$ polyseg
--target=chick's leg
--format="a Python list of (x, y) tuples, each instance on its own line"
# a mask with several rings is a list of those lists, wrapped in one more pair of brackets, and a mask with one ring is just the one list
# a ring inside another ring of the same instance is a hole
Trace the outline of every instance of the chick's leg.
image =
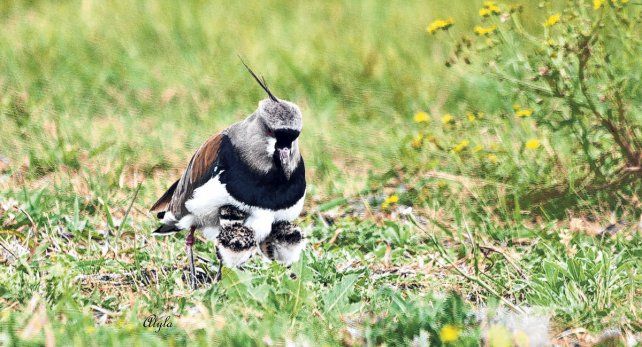
[(218, 261), (218, 268), (217, 273), (214, 279), (214, 281), (215, 283), (220, 281), (222, 277), (222, 275), (223, 261), (217, 245), (216, 254)]

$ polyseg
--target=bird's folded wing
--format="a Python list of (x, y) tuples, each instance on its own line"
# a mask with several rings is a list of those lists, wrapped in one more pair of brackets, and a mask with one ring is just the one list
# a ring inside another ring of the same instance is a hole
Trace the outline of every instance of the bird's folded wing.
[(185, 201), (189, 199), (195, 189), (199, 187), (210, 179), (215, 168), (223, 134), (220, 133), (209, 138), (196, 152), (191, 159), (182, 177), (152, 206), (151, 211), (156, 211), (165, 210), (171, 212), (177, 219), (188, 213), (185, 209)]

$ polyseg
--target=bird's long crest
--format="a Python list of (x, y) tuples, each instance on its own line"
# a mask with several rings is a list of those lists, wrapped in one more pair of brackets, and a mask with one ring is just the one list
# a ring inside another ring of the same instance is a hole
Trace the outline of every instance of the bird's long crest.
[(257, 82), (265, 91), (267, 93), (271, 100), (278, 102), (278, 100), (272, 93), (269, 89), (266, 82), (265, 83), (265, 79), (261, 80), (245, 62), (241, 57), (240, 55), (239, 58), (245, 67)]

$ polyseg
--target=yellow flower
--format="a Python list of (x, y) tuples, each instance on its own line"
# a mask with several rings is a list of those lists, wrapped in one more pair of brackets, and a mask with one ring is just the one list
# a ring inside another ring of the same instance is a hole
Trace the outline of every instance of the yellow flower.
[(482, 150), (483, 150), (483, 146), (479, 145), (476, 145), (472, 150), (474, 153), (479, 152)]
[(423, 143), (424, 136), (422, 134), (418, 134), (418, 135), (414, 137), (411, 143), (411, 145), (412, 147), (417, 149), (421, 147)]
[(444, 114), (446, 115), (442, 116), (441, 120), (443, 124), (448, 124), (453, 122), (453, 116), (450, 114)]
[(396, 195), (390, 195), (392, 196), (387, 197), (382, 204), (382, 208), (386, 209), (392, 204), (394, 204), (398, 202), (399, 201), (399, 197)]
[(535, 138), (531, 138), (533, 139), (529, 139), (525, 144), (525, 146), (527, 149), (534, 150), (539, 148), (541, 144), (539, 140)]
[(475, 115), (473, 113), (469, 112), (468, 114), (467, 112), (467, 117), (470, 122), (474, 122), (476, 119)]
[(479, 11), (479, 15), (483, 17), (485, 17), (489, 16), (493, 14), (498, 14), (501, 12), (500, 8), (496, 5), (494, 1), (485, 1), (483, 4), (483, 9), (482, 7)]
[(601, 8), (604, 2), (604, 0), (593, 0), (593, 6), (594, 10), (597, 10)]
[(517, 117), (529, 117), (532, 115), (533, 111), (532, 109), (518, 109), (515, 114), (516, 114)]
[(460, 334), (461, 330), (457, 327), (453, 325), (447, 324), (440, 329), (439, 336), (442, 343), (444, 343), (453, 342), (457, 340)]
[(467, 148), (470, 142), (467, 140), (463, 140), (459, 143), (454, 147), (453, 146), (453, 151), (458, 153), (459, 152), (460, 152)]
[(508, 347), (512, 346), (512, 341), (510, 332), (504, 327), (500, 325), (495, 324), (490, 327), (487, 333), (487, 337), (488, 345), (494, 347)]
[(496, 25), (492, 25), (487, 27), (477, 26), (474, 28), (474, 32), (479, 36), (484, 36), (488, 35), (492, 33), (497, 29)]
[(451, 27), (454, 23), (453, 18), (443, 20), (443, 19), (436, 20), (429, 24), (427, 28), (428, 33), (433, 34), (439, 30), (446, 30)]
[(498, 163), (498, 157), (494, 154), (490, 153), (492, 154), (488, 154), (486, 158), (487, 158), (488, 161), (494, 164)]
[(546, 27), (550, 27), (556, 24), (560, 21), (561, 15), (558, 13), (557, 13), (550, 16), (549, 17), (545, 22), (544, 24)]
[(428, 113), (422, 111), (418, 111), (420, 112), (415, 113), (414, 117), (414, 121), (418, 123), (427, 122), (428, 122), (429, 118), (429, 117)]

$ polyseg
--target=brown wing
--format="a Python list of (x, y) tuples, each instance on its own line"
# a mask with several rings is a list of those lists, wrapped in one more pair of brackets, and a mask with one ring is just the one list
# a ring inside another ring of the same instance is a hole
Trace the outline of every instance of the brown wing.
[(217, 158), (223, 134), (219, 134), (211, 137), (199, 148), (191, 159), (183, 175), (159, 200), (152, 208), (152, 211), (157, 211), (166, 207), (166, 210), (172, 213), (178, 220), (187, 213), (184, 205), (186, 200), (190, 198), (194, 190), (207, 181), (208, 177), (205, 177), (215, 163)]

